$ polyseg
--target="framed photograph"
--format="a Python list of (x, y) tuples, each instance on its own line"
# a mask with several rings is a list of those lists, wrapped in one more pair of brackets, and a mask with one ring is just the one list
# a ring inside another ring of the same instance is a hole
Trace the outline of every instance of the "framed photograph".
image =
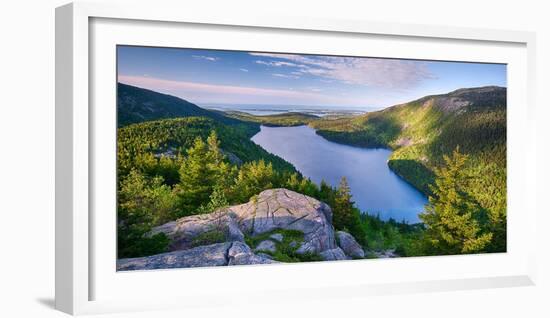
[(226, 304), (243, 297), (258, 302), (426, 291), (522, 286), (534, 284), (535, 168), (529, 161), (535, 151), (533, 139), (534, 35), (527, 32), (484, 30), (356, 21), (302, 20), (285, 17), (216, 16), (174, 8), (125, 7), (82, 3), (63, 6), (56, 10), (56, 308), (71, 314)]

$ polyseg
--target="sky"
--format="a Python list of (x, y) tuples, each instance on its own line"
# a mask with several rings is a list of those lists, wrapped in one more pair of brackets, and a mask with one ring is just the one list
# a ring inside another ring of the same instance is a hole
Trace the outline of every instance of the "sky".
[(124, 83), (176, 96), (199, 105), (230, 104), (326, 106), (348, 108), (378, 109), (413, 100), (428, 95), (445, 93), (461, 88), (494, 85), (506, 87), (506, 64), (494, 64), (357, 57), (269, 53), (127, 46), (117, 46), (118, 81)]

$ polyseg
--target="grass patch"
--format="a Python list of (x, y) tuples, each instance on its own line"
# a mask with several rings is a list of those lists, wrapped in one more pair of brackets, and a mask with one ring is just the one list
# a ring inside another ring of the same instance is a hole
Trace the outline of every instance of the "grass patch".
[(210, 245), (218, 243), (222, 243), (226, 241), (226, 235), (225, 231), (222, 231), (217, 229), (213, 229), (202, 233), (198, 235), (192, 240), (191, 245), (194, 247), (205, 245)]

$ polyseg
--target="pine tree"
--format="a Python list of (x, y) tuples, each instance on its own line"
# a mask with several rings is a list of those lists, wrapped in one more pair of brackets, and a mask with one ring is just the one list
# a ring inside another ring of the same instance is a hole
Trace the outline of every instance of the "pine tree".
[(463, 169), (469, 157), (460, 153), (457, 147), (451, 157), (444, 155), (445, 166), (435, 170), (435, 185), (430, 187), (433, 195), (429, 197), (429, 203), (420, 217), (427, 227), (425, 237), (430, 248), (437, 254), (448, 254), (471, 253), (482, 251), (492, 238), (492, 233), (483, 233), (476, 218), (479, 217), (480, 211), (478, 204), (469, 197), (464, 189), (467, 179)]
[(216, 188), (212, 193), (210, 197), (210, 201), (206, 204), (201, 205), (197, 211), (198, 214), (209, 213), (213, 212), (218, 209), (226, 207), (230, 204), (229, 203), (226, 198), (223, 189), (219, 188)]
[(319, 191), (319, 199), (323, 202), (328, 203), (326, 204), (332, 205), (332, 203), (334, 199), (334, 191), (332, 187), (324, 180), (322, 180), (320, 184)]
[(224, 160), (224, 156), (221, 151), (220, 146), (220, 142), (217, 136), (216, 130), (212, 130), (208, 138), (207, 139), (207, 143), (209, 152), (208, 153), (209, 157), (208, 159), (210, 163), (216, 166), (221, 164)]
[(350, 222), (352, 210), (354, 203), (352, 199), (351, 191), (347, 181), (346, 177), (342, 177), (334, 199), (333, 208), (333, 223), (336, 229), (341, 229), (345, 230)]
[(336, 229), (346, 231), (352, 235), (357, 241), (359, 243), (363, 245), (366, 243), (366, 233), (364, 229), (361, 225), (360, 212), (354, 205), (355, 204), (352, 200), (351, 190), (348, 184), (346, 177), (342, 177), (332, 203), (333, 213), (333, 224)]
[(237, 172), (237, 167), (232, 166), (226, 161), (226, 157), (223, 153), (220, 147), (220, 142), (215, 131), (213, 129), (207, 139), (208, 151), (208, 157), (206, 160), (210, 173), (211, 180), (213, 187), (212, 192), (216, 189), (223, 192), (224, 197), (234, 181), (235, 176)]
[(196, 137), (193, 146), (187, 151), (187, 156), (183, 161), (179, 171), (179, 177), (180, 181), (176, 188), (180, 201), (182, 211), (182, 215), (192, 215), (198, 207), (209, 201), (213, 186), (210, 163), (212, 157), (209, 153), (208, 146), (200, 137)]
[(299, 191), (300, 183), (299, 178), (297, 173), (293, 173), (287, 180), (285, 184), (285, 187), (291, 190), (295, 191)]
[(232, 190), (232, 196), (235, 202), (246, 202), (254, 195), (259, 194), (261, 191), (279, 186), (280, 182), (278, 173), (273, 168), (271, 163), (267, 164), (262, 160), (243, 164), (239, 172)]

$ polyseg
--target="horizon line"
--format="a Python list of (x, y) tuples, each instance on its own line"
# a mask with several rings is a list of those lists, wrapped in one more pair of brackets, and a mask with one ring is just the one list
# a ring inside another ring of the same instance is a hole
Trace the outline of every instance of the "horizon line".
[(353, 108), (370, 109), (375, 109), (380, 110), (388, 108), (406, 103), (412, 102), (423, 98), (431, 96), (436, 96), (448, 94), (463, 89), (478, 89), (491, 87), (502, 88), (507, 89), (507, 86), (495, 85), (490, 85), (467, 87), (461, 87), (445, 92), (441, 93), (437, 93), (425, 95), (413, 98), (408, 101), (397, 103), (391, 105), (385, 106), (349, 106), (329, 105), (313, 104), (315, 105), (295, 104), (282, 104), (260, 103), (230, 103), (208, 102), (195, 102), (179, 96), (171, 94), (160, 92), (156, 90), (131, 84), (125, 83), (117, 79), (117, 84), (121, 84), (134, 87), (151, 91), (157, 93), (170, 96), (184, 100), (198, 106), (202, 105), (206, 106), (211, 105), (235, 105), (260, 106), (277, 106), (300, 107), (342, 107), (345, 111), (345, 107)]

